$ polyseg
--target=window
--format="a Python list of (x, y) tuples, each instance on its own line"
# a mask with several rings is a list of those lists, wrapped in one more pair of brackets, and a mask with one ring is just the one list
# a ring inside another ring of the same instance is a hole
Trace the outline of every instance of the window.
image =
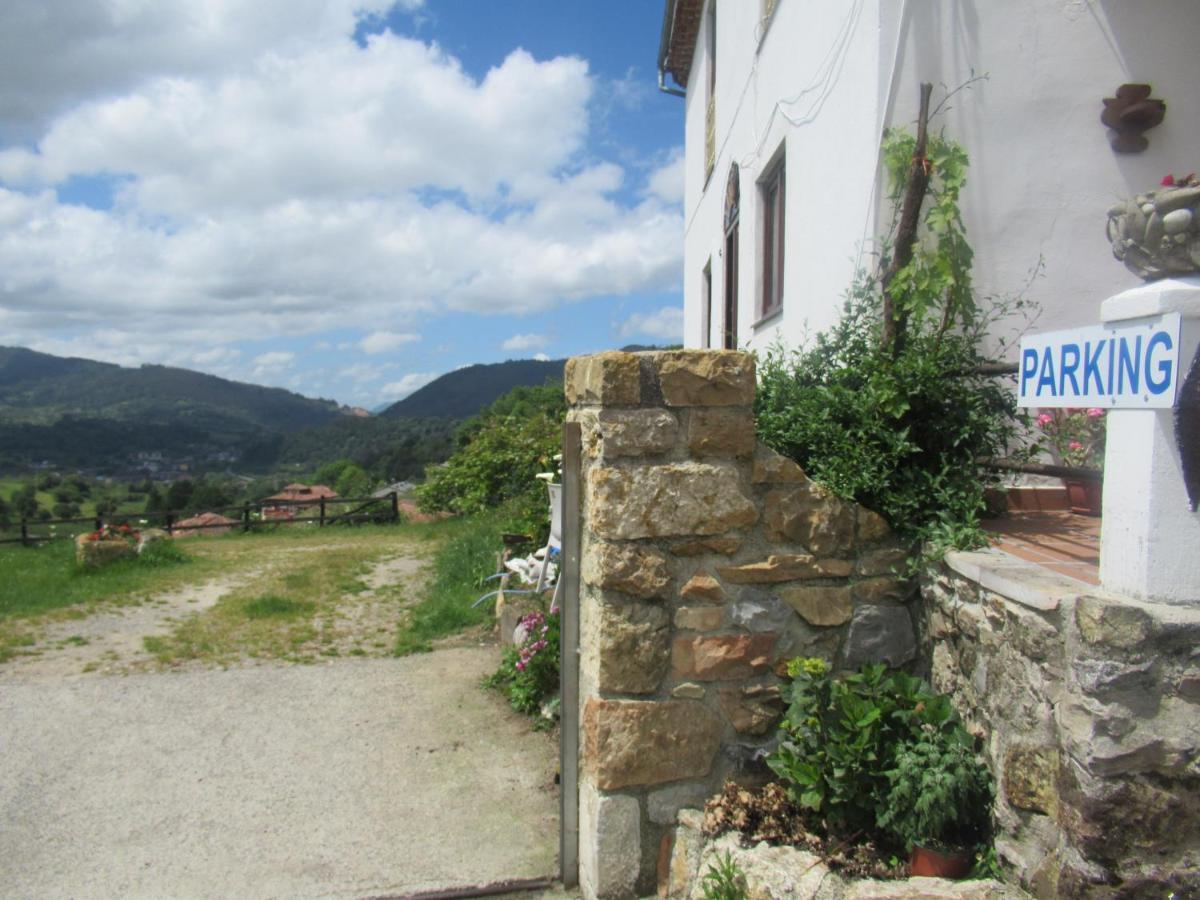
[(705, 150), (705, 183), (710, 178), (715, 164), (715, 89), (716, 67), (716, 0), (709, 0), (705, 17), (707, 82), (706, 87)]
[(712, 284), (712, 263), (710, 258), (702, 271), (701, 294), (701, 328), (700, 347), (708, 350), (711, 346), (711, 306)]
[(760, 184), (762, 209), (762, 300), (760, 313), (763, 318), (773, 315), (782, 309), (783, 301), (785, 247), (785, 166), (782, 158), (768, 172)]
[(723, 349), (737, 349), (738, 282), (739, 223), (740, 189), (738, 168), (735, 163), (731, 168), (727, 185), (724, 222), (725, 239), (724, 244), (724, 307), (722, 345)]

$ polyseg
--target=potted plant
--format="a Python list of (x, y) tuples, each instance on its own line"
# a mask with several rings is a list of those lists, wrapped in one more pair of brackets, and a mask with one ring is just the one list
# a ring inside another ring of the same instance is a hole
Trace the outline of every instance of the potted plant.
[[(1070, 408), (1044, 411), (1034, 420), (1049, 442), (1058, 460), (1066, 467), (1088, 469), (1103, 469), (1106, 428), (1106, 411), (1099, 408)], [(1102, 480), (1094, 477), (1064, 477), (1063, 481), (1067, 491), (1069, 505), (1074, 513), (1097, 516), (1101, 514)]]
[[(987, 838), (992, 797), (990, 774), (974, 750), (974, 740), (950, 712), (939, 722), (926, 720), (896, 748), (893, 758), (894, 767), (885, 773), (890, 786), (878, 815), (878, 824), (910, 850), (910, 874), (957, 878), (966, 877), (972, 865), (972, 849)], [(942, 718), (943, 711), (937, 711), (937, 718)]]

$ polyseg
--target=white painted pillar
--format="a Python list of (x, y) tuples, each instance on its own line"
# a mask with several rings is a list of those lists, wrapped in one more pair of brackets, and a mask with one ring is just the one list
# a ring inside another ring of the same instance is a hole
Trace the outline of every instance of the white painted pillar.
[[(1101, 543), (1100, 576), (1104, 589), (1139, 599), (1200, 606), (1200, 511), (1190, 511), (1176, 442), (1173, 409), (1115, 409), (1108, 413)], [(1154, 281), (1111, 297), (1102, 304), (1101, 317), (1105, 324), (1175, 312), (1182, 314), (1179, 381), (1181, 387), (1200, 344), (1200, 276)]]

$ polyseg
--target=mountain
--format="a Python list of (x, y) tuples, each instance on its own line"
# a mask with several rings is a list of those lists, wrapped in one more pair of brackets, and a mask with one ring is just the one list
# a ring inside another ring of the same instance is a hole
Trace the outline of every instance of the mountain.
[(519, 386), (539, 386), (550, 380), (562, 380), (566, 359), (548, 361), (532, 360), (512, 360), (501, 363), (472, 365), (443, 375), (401, 400), (381, 411), (379, 415), (390, 418), (419, 418), (442, 417), (461, 419), (469, 418), (510, 390)]
[(45, 460), (58, 465), (97, 467), (102, 459), (115, 468), (137, 453), (158, 453), (176, 457), (240, 456), (245, 449), (275, 435), (328, 424), (348, 414), (334, 401), (310, 399), (286, 390), (246, 384), (178, 368), (156, 365), (131, 368), (79, 358), (62, 358), (21, 348), (0, 347), (0, 462), (23, 464)]

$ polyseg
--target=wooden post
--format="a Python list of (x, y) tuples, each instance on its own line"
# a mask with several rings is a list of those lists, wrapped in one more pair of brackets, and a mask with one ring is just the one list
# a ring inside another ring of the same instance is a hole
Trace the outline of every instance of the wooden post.
[(251, 509), (249, 503), (243, 505), (243, 531), (247, 533), (250, 529), (251, 523)]
[(21, 538), (22, 546), (28, 546), (29, 542), (28, 537), (28, 524), (26, 519), (22, 518), (21, 523)]
[(325, 497), (321, 497), (320, 500), (319, 527), (323, 527), (325, 523), (326, 511), (326, 501)]
[(400, 516), (398, 492), (392, 491), (390, 495), (391, 499), (392, 515), (393, 522), (400, 522)]
[(165, 514), (165, 529), (169, 535), (172, 533), (174, 521), (174, 514), (168, 510)]
[(101, 517), (98, 512), (94, 520), (95, 531), (100, 531), (103, 527), (103, 521)]

